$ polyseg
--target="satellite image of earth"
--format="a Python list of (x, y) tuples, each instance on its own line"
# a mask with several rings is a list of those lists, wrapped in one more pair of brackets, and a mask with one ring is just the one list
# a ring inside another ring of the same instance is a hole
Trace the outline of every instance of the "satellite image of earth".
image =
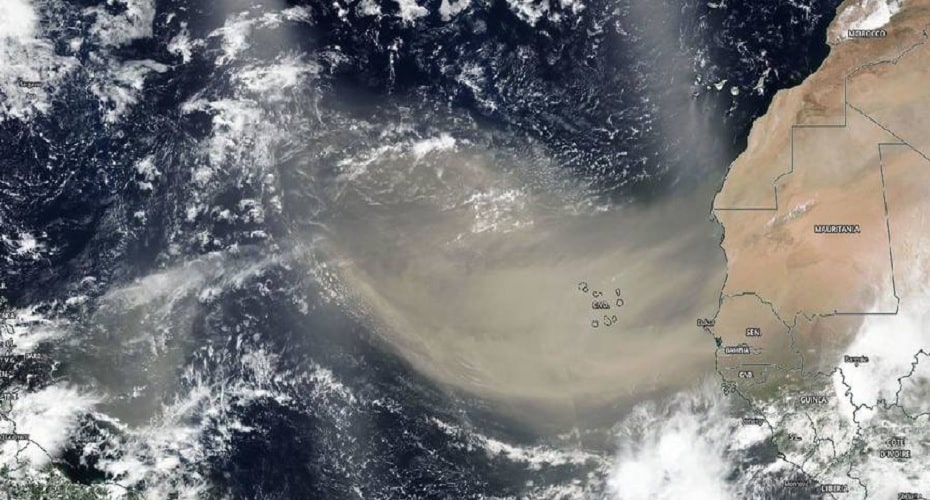
[(930, 0), (0, 0), (0, 499), (550, 499), (555, 500), (928, 499), (930, 489)]

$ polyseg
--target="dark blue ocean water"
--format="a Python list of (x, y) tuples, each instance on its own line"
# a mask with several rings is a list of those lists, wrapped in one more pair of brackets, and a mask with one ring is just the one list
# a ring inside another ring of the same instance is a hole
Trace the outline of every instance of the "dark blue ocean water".
[[(351, 124), (409, 116), (414, 131), (449, 130), (489, 145), (518, 150), (542, 147), (569, 175), (589, 183), (592, 195), (654, 204), (707, 176), (722, 176), (730, 160), (744, 147), (749, 127), (778, 90), (798, 83), (826, 57), (825, 30), (838, 1), (752, 2), (588, 1), (579, 9), (547, 1), (548, 10), (532, 24), (505, 1), (477, 1), (447, 22), (440, 14), (440, 1), (422, 3), (429, 13), (409, 24), (397, 17), (397, 3), (380, 2), (382, 16), (361, 15), (360, 7), (331, 2), (288, 2), (309, 8), (307, 18), (251, 31), (251, 60), (271, 60), (285, 52), (319, 61), (321, 77), (274, 110), (283, 125), (290, 116), (319, 113), (303, 144), (278, 144), (274, 157), (282, 166), (294, 160), (293, 150), (319, 149), (320, 164), (337, 161), (340, 153), (321, 150), (328, 143), (376, 145), (382, 133), (376, 128), (340, 139)], [(97, 375), (86, 363), (106, 361), (93, 335), (96, 301), (109, 290), (178, 263), (237, 247), (244, 253), (287, 255), (290, 250), (276, 244), (294, 230), (307, 230), (302, 211), (327, 210), (308, 201), (294, 202), (260, 220), (187, 217), (193, 201), (234, 211), (243, 198), (271, 202), (262, 178), (246, 175), (233, 159), (205, 189), (192, 182), (199, 161), (190, 153), (216, 132), (209, 112), (182, 110), (184, 102), (225, 98), (244, 63), (219, 64), (221, 40), (207, 36), (243, 10), (254, 16), (281, 8), (244, 1), (212, 2), (157, 0), (153, 36), (110, 50), (103, 64), (91, 42), (76, 55), (86, 69), (69, 76), (55, 94), (50, 111), (30, 122), (0, 121), (0, 258), (7, 297), (15, 304), (79, 324), (74, 345), (48, 347), (61, 360), (54, 377), (94, 385)], [(296, 276), (283, 258), (201, 304), (184, 335), (173, 339), (182, 354), (169, 391), (151, 398), (169, 400), (197, 385), (184, 374), (193, 371), (218, 385), (255, 376), (241, 367), (246, 353), (269, 352), (279, 355), (281, 377), (272, 395), (230, 396), (227, 418), (197, 417), (206, 456), (187, 467), (200, 473), (215, 494), (243, 498), (467, 498), (526, 495), (581, 478), (592, 497), (600, 494), (598, 461), (540, 466), (491, 453), (476, 435), (528, 446), (548, 441), (488, 412), (481, 403), (431, 385), (378, 343), (360, 320), (320, 297), (325, 286), (312, 276)], [(147, 76), (145, 90), (118, 123), (105, 122), (106, 110), (90, 90), (91, 76), (117, 61), (145, 58), (168, 65), (166, 71)], [(89, 414), (60, 459), (60, 467), (77, 481), (115, 480), (95, 463), (121, 454), (119, 432)], [(86, 35), (93, 20), (79, 9), (104, 3), (88, 0), (46, 6), (47, 34), (63, 54), (71, 37)], [(202, 42), (187, 65), (167, 45), (183, 29)], [(151, 191), (140, 189), (141, 174), (131, 166), (151, 155), (161, 172)], [(24, 232), (38, 236), (45, 248), (39, 257), (17, 253), (14, 243)], [(77, 293), (90, 298), (79, 308), (60, 301)], [(100, 443), (99, 457), (85, 454), (86, 443)], [(117, 0), (105, 7), (118, 14), (126, 7)], [(333, 391), (330, 374), (347, 392)], [(144, 376), (126, 369), (126, 380)], [(144, 210), (145, 224), (134, 215)]]

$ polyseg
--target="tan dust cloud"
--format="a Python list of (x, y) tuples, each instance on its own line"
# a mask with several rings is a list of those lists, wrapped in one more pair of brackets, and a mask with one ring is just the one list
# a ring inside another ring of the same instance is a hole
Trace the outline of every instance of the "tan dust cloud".
[(696, 317), (712, 317), (717, 307), (725, 263), (719, 247), (719, 227), (708, 218), (713, 186), (670, 198), (651, 207), (566, 207), (557, 191), (525, 189), (522, 175), (490, 162), (480, 151), (457, 150), (431, 153), (424, 159), (403, 153), (376, 165), (366, 163), (367, 188), (347, 188), (339, 198), (339, 212), (324, 222), (328, 232), (317, 248), (337, 264), (338, 274), (364, 315), (377, 325), (377, 331), (418, 370), (440, 382), (496, 402), (502, 410), (528, 420), (565, 423), (610, 404), (631, 402), (659, 391), (687, 385), (713, 368), (713, 348), (709, 338), (696, 325)]

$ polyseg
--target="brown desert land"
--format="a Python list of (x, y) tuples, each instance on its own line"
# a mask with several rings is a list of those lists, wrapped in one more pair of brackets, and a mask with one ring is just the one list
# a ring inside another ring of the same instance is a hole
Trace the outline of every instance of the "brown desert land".
[[(925, 153), (930, 152), (930, 50), (926, 30), (930, 20), (930, 2), (923, 0), (908, 1), (886, 26), (866, 37), (851, 37), (843, 12), (859, 8), (859, 2), (845, 2), (828, 33), (832, 51), (820, 69), (798, 87), (778, 93), (766, 115), (755, 122), (746, 151), (734, 162), (714, 203), (714, 214), (726, 230), (722, 245), (726, 254), (728, 273), (719, 315), (711, 333), (729, 342), (748, 326), (772, 324), (777, 339), (749, 338), (750, 346), (785, 345), (781, 336), (787, 333), (805, 371), (829, 370), (866, 316), (896, 315), (927, 268), (927, 215), (930, 211), (930, 161)], [(786, 376), (779, 384), (797, 377), (796, 361), (789, 351), (775, 357), (769, 347), (763, 355), (730, 355), (718, 348), (718, 363), (739, 373), (744, 363), (775, 363)], [(760, 307), (754, 301), (735, 301), (748, 295), (768, 305), (779, 320), (773, 322), (768, 311), (749, 314)], [(725, 374), (731, 381), (747, 382)]]

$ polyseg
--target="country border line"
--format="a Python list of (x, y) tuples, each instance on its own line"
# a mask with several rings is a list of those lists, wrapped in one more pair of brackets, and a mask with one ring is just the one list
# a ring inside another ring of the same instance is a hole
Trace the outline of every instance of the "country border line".
[(790, 156), (789, 169), (775, 177), (772, 182), (775, 203), (775, 207), (713, 207), (711, 212), (718, 211), (777, 211), (779, 207), (777, 183), (785, 176), (794, 172), (794, 133), (796, 129), (825, 128), (846, 128), (848, 123), (848, 107), (852, 107), (857, 112), (899, 140), (913, 149), (930, 162), (929, 157), (876, 120), (849, 102), (848, 95), (848, 82), (850, 78), (869, 68), (886, 64), (897, 65), (899, 61), (921, 46), (926, 45), (930, 39), (930, 24), (926, 24), (921, 31), (923, 39), (906, 48), (892, 58), (868, 62), (864, 63), (848, 72), (843, 78), (843, 122), (839, 124), (792, 124), (790, 131)]
[(848, 101), (848, 79), (854, 72), (844, 78), (844, 91), (843, 124), (796, 124), (791, 126), (790, 137), (790, 161), (788, 170), (778, 175), (773, 181), (773, 188), (775, 203), (775, 207), (747, 207), (713, 208), (712, 211), (779, 211), (778, 192), (778, 182), (784, 177), (793, 173), (795, 169), (795, 131), (799, 129), (839, 129), (846, 128), (848, 124), (848, 113), (850, 108), (901, 142), (877, 142), (879, 157), (879, 167), (888, 252), (891, 275), (892, 295), (895, 300), (895, 307), (893, 311), (840, 311), (836, 309), (831, 313), (817, 315), (822, 317), (829, 316), (890, 316), (899, 314), (901, 300), (896, 287), (895, 270), (885, 176), (883, 147), (896, 146), (904, 146), (913, 151), (930, 163), (930, 158), (916, 147)]
[(789, 135), (790, 144), (789, 145), (789, 168), (775, 177), (772, 181), (774, 201), (774, 207), (713, 207), (711, 211), (778, 211), (779, 207), (778, 196), (778, 182), (784, 177), (793, 173), (795, 169), (795, 131), (799, 129), (842, 129), (847, 127), (848, 121), (848, 75), (844, 80), (843, 115), (843, 119), (842, 123), (834, 124), (795, 124), (791, 125)]

